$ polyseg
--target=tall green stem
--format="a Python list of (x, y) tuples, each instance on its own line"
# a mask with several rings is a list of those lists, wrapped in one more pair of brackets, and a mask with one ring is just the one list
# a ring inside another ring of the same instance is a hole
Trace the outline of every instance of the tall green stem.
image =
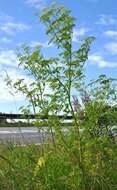
[[(78, 141), (79, 153), (79, 157), (80, 167), (82, 171), (82, 175), (83, 179), (82, 184), (84, 190), (85, 190), (85, 177), (83, 164), (82, 149), (80, 134), (79, 124), (76, 117), (72, 106), (71, 99), (71, 90), (72, 80), (71, 76), (72, 78), (71, 74), (72, 60), (72, 45), (70, 45), (69, 56), (70, 54), (68, 64), (69, 74), (68, 79), (69, 83), (68, 88), (68, 101), (71, 109), (71, 113), (73, 117), (75, 124), (75, 131), (77, 132), (78, 136)], [(69, 43), (72, 44), (72, 42)]]

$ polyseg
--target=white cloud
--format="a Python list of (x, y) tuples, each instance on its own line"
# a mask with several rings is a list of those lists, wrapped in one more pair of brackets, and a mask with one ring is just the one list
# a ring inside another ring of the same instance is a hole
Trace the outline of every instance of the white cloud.
[(112, 43), (107, 43), (105, 46), (106, 49), (113, 54), (117, 54), (117, 42), (110, 42)]
[(6, 43), (7, 44), (12, 42), (12, 40), (6, 37), (2, 37), (0, 40), (0, 43)]
[[(13, 88), (12, 90), (11, 88), (9, 89), (6, 84), (5, 79), (6, 76), (4, 72), (1, 72), (0, 81), (1, 85), (0, 86), (0, 102), (2, 103), (8, 101), (13, 102), (14, 100), (17, 101), (22, 100), (25, 98), (21, 95), (23, 94), (18, 93), (16, 94)], [(15, 80), (19, 77), (18, 73), (14, 70), (9, 70), (8, 73), (9, 77), (13, 79), (14, 80)]]
[(0, 13), (0, 30), (6, 33), (11, 35), (16, 33), (17, 32), (22, 32), (26, 30), (28, 30), (32, 27), (27, 24), (20, 22), (15, 21), (15, 18), (12, 17), (3, 13)]
[(106, 25), (106, 26), (111, 25), (117, 25), (117, 18), (115, 16), (111, 15), (105, 15), (103, 14), (99, 16), (99, 20), (98, 20), (97, 24)]
[(3, 102), (1, 103), (8, 101), (13, 102), (15, 98), (15, 100), (16, 102), (21, 100), (25, 100), (25, 97), (20, 93), (16, 93), (14, 89), (12, 88), (8, 88), (4, 80), (7, 76), (8, 75), (10, 79), (14, 82), (18, 79), (24, 79), (24, 83), (28, 86), (30, 85), (30, 83), (34, 82), (34, 78), (33, 80), (29, 75), (25, 75), (22, 69), (18, 69), (18, 63), (19, 63), (16, 55), (14, 51), (12, 50), (1, 50), (0, 53), (0, 102)]
[(82, 37), (87, 33), (88, 29), (83, 27), (82, 28), (76, 29), (73, 30), (73, 34), (72, 39), (73, 42), (78, 42), (80, 37)]
[(40, 8), (39, 9), (44, 7), (45, 3), (45, 0), (26, 0), (26, 2), (27, 4), (36, 8)]
[(48, 41), (43, 43), (41, 42), (36, 41), (32, 41), (30, 45), (32, 47), (37, 47), (35, 46), (39, 47), (37, 46), (41, 47), (39, 46), (46, 48), (52, 47), (53, 46), (52, 42), (51, 44), (48, 44)]
[(12, 68), (14, 69), (8, 68), (7, 71), (3, 70), (1, 70), (0, 79), (0, 84), (1, 82), (0, 89), (0, 102), (4, 102), (8, 101), (13, 102), (15, 99), (16, 103), (18, 101), (25, 100), (25, 98), (22, 93), (18, 93), (18, 92), (16, 93), (14, 89), (12, 87), (10, 88), (11, 87), (8, 88), (6, 84), (5, 80), (7, 76), (14, 82), (18, 79), (24, 79), (26, 84), (29, 85), (32, 81), (33, 83), (33, 80), (27, 76), (23, 74), (16, 69)]
[(104, 34), (105, 35), (112, 38), (117, 38), (117, 31), (109, 30), (107, 31), (105, 31)]
[[(30, 85), (33, 81), (34, 83), (34, 79), (31, 78), (27, 75), (25, 75), (20, 72), (19, 72), (15, 69), (7, 69), (7, 74), (6, 76), (6, 72), (3, 70), (1, 71), (0, 78), (0, 84), (1, 82), (0, 89), (0, 103), (9, 102), (13, 103), (15, 99), (16, 105), (18, 101), (26, 100), (25, 94), (24, 96), (22, 93), (18, 92), (16, 93), (13, 87), (9, 88), (8, 88), (6, 84), (5, 79), (8, 75), (10, 79), (14, 82), (18, 79), (24, 79), (24, 84), (26, 84), (30, 89), (31, 91), (31, 87)], [(50, 90), (48, 86), (49, 85), (46, 85), (45, 90), (45, 94), (49, 92)]]
[(30, 28), (30, 26), (26, 24), (22, 23), (18, 22), (20, 23), (16, 22), (2, 22), (4, 23), (0, 24), (0, 30), (8, 34), (12, 35), (16, 33), (17, 32), (22, 32), (26, 30), (29, 30)]
[(91, 54), (91, 56), (90, 54), (88, 60), (90, 64), (94, 64), (102, 68), (106, 67), (111, 68), (117, 68), (117, 62), (113, 62), (105, 60), (105, 58), (103, 56), (95, 54)]
[[(14, 99), (17, 105), (18, 101), (26, 100), (25, 99), (25, 97), (21, 94), (23, 93), (16, 93), (14, 89), (12, 88), (8, 88), (5, 82), (5, 79), (7, 76), (8, 75), (10, 79), (14, 82), (18, 79), (24, 79), (24, 83), (28, 86), (33, 82), (34, 82), (34, 79), (29, 76), (30, 75), (25, 75), (22, 69), (18, 69), (18, 61), (15, 52), (12, 50), (1, 50), (0, 53), (0, 103), (9, 102), (14, 105)], [(47, 85), (45, 92), (47, 93), (49, 89)]]
[(11, 67), (15, 66), (16, 68), (18, 66), (18, 62), (15, 52), (12, 50), (1, 50), (0, 53), (0, 65), (6, 66), (4, 65)]

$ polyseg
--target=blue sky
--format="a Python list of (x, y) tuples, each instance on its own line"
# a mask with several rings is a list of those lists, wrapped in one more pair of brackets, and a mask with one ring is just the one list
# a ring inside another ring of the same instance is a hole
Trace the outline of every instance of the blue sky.
[[(16, 47), (23, 43), (27, 43), (32, 46), (40, 43), (43, 47), (43, 51), (46, 56), (57, 54), (54, 46), (47, 46), (48, 39), (45, 34), (45, 30), (44, 26), (40, 23), (38, 18), (35, 15), (36, 12), (40, 12), (51, 0), (16, 0), (8, 1), (10, 0), (0, 1), (0, 85), (1, 83), (0, 92), (0, 112), (18, 112), (18, 107), (24, 103), (24, 97), (19, 94), (14, 97), (9, 93), (4, 81), (5, 69), (13, 80), (24, 77), (24, 73), (16, 68), (18, 63), (15, 53)], [(86, 64), (86, 73), (88, 79), (96, 78), (99, 74), (105, 73), (109, 76), (117, 77), (117, 0), (56, 0), (57, 4), (63, 5), (67, 8), (71, 10), (72, 15), (76, 18), (76, 27), (74, 28), (73, 39), (74, 46), (77, 47), (79, 43), (79, 40), (83, 39), (88, 36), (92, 35), (96, 37), (95, 41), (92, 45), (91, 50), (89, 54), (89, 59)], [(27, 81), (31, 79), (26, 78)], [(10, 92), (13, 92), (12, 88)]]

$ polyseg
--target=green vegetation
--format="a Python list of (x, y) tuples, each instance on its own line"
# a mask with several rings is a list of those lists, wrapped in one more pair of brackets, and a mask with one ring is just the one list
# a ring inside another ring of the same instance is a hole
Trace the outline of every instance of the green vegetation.
[[(65, 140), (67, 144), (56, 144), (56, 148), (51, 144), (44, 144), (39, 147), (35, 145), (24, 147), (13, 147), (12, 145), (4, 146), (0, 147), (0, 189), (26, 190), (31, 189), (37, 190), (50, 189), (57, 190), (61, 189), (66, 190), (83, 189), (84, 184), (82, 180), (82, 174), (79, 163), (79, 158), (77, 141), (74, 141), (70, 134), (66, 136)], [(115, 145), (110, 143), (109, 138), (103, 136), (103, 141), (102, 138), (95, 139), (91, 139), (87, 142), (82, 145), (83, 151), (83, 165), (85, 177), (85, 185), (86, 189), (105, 189), (116, 190), (116, 157)]]
[[(116, 169), (117, 163), (116, 140), (111, 129), (113, 125), (117, 124), (116, 118), (117, 110), (115, 103), (117, 97), (115, 79), (106, 77), (105, 75), (100, 75), (97, 80), (91, 81), (88, 85), (85, 81), (84, 65), (88, 58), (90, 46), (94, 39), (94, 37), (89, 37), (85, 39), (78, 50), (74, 50), (72, 42), (72, 36), (74, 24), (74, 18), (70, 15), (70, 11), (66, 10), (64, 7), (53, 4), (42, 12), (40, 19), (46, 26), (46, 34), (48, 34), (50, 38), (49, 43), (52, 43), (56, 45), (58, 49), (58, 55), (55, 57), (50, 57), (46, 60), (41, 52), (41, 47), (37, 47), (34, 49), (24, 46), (18, 54), (20, 64), (24, 69), (24, 70), (32, 76), (33, 82), (27, 84), (24, 79), (17, 80), (16, 82), (11, 81), (8, 77), (6, 85), (11, 86), (25, 95), (29, 103), (26, 107), (22, 108), (25, 112), (33, 109), (34, 114), (44, 115), (48, 116), (48, 131), (50, 135), (47, 142), (43, 142), (40, 146), (33, 145), (28, 147), (14, 147), (10, 145), (7, 147), (2, 147), (0, 155), (0, 182), (1, 180), (0, 188), (5, 190), (9, 189), (18, 190), (71, 190), (116, 190), (116, 184), (117, 178)], [(57, 115), (62, 111), (65, 117), (67, 115), (72, 115), (74, 124), (71, 128), (66, 126), (67, 132), (62, 131), (66, 128), (61, 125), (62, 120)], [(42, 127), (38, 119), (35, 123), (35, 125), (40, 128)]]

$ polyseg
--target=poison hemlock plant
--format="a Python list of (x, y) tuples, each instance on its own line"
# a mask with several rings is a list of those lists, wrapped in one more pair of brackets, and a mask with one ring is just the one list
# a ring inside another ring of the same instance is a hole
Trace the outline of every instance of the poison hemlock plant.
[[(78, 190), (88, 190), (86, 189), (95, 190), (106, 190), (108, 189), (115, 190), (115, 152), (112, 150), (116, 147), (114, 138), (114, 144), (109, 135), (109, 128), (112, 123), (109, 123), (108, 117), (111, 117), (111, 121), (116, 123), (116, 116), (117, 110), (114, 105), (112, 108), (109, 103), (116, 100), (116, 88), (110, 84), (114, 83), (114, 79), (108, 79), (105, 75), (101, 75), (95, 82), (91, 82), (88, 86), (85, 84), (84, 65), (88, 59), (88, 55), (91, 43), (96, 39), (92, 36), (85, 39), (78, 50), (74, 50), (72, 41), (73, 29), (75, 26), (75, 19), (70, 15), (70, 11), (66, 10), (63, 6), (58, 6), (52, 3), (52, 5), (44, 9), (40, 17), (40, 21), (46, 25), (46, 33), (50, 39), (48, 43), (56, 45), (59, 54), (55, 57), (45, 58), (41, 51), (41, 47), (37, 47), (33, 49), (27, 46), (25, 46), (19, 51), (18, 56), (20, 64), (19, 65), (31, 76), (32, 82), (29, 84), (25, 83), (24, 79), (17, 80), (15, 83), (9, 80), (7, 82), (8, 86), (11, 85), (18, 91), (22, 92), (26, 97), (29, 102), (28, 109), (32, 108), (35, 115), (44, 115), (48, 116), (48, 130), (51, 134), (50, 142), (42, 145), (43, 150), (40, 156), (44, 163), (42, 167), (38, 166), (33, 178), (35, 182), (35, 187), (46, 190)], [(71, 127), (66, 126), (67, 132), (64, 132), (66, 128), (61, 125), (62, 120), (57, 115), (62, 112), (64, 116), (71, 115), (73, 119), (73, 126)], [(84, 106), (81, 105), (77, 96), (73, 96), (73, 91), (81, 94), (82, 103)], [(40, 126), (37, 119), (36, 124)], [(39, 159), (37, 163), (41, 163)], [(83, 88), (85, 85), (88, 87)], [(27, 111), (24, 107), (23, 110)]]

